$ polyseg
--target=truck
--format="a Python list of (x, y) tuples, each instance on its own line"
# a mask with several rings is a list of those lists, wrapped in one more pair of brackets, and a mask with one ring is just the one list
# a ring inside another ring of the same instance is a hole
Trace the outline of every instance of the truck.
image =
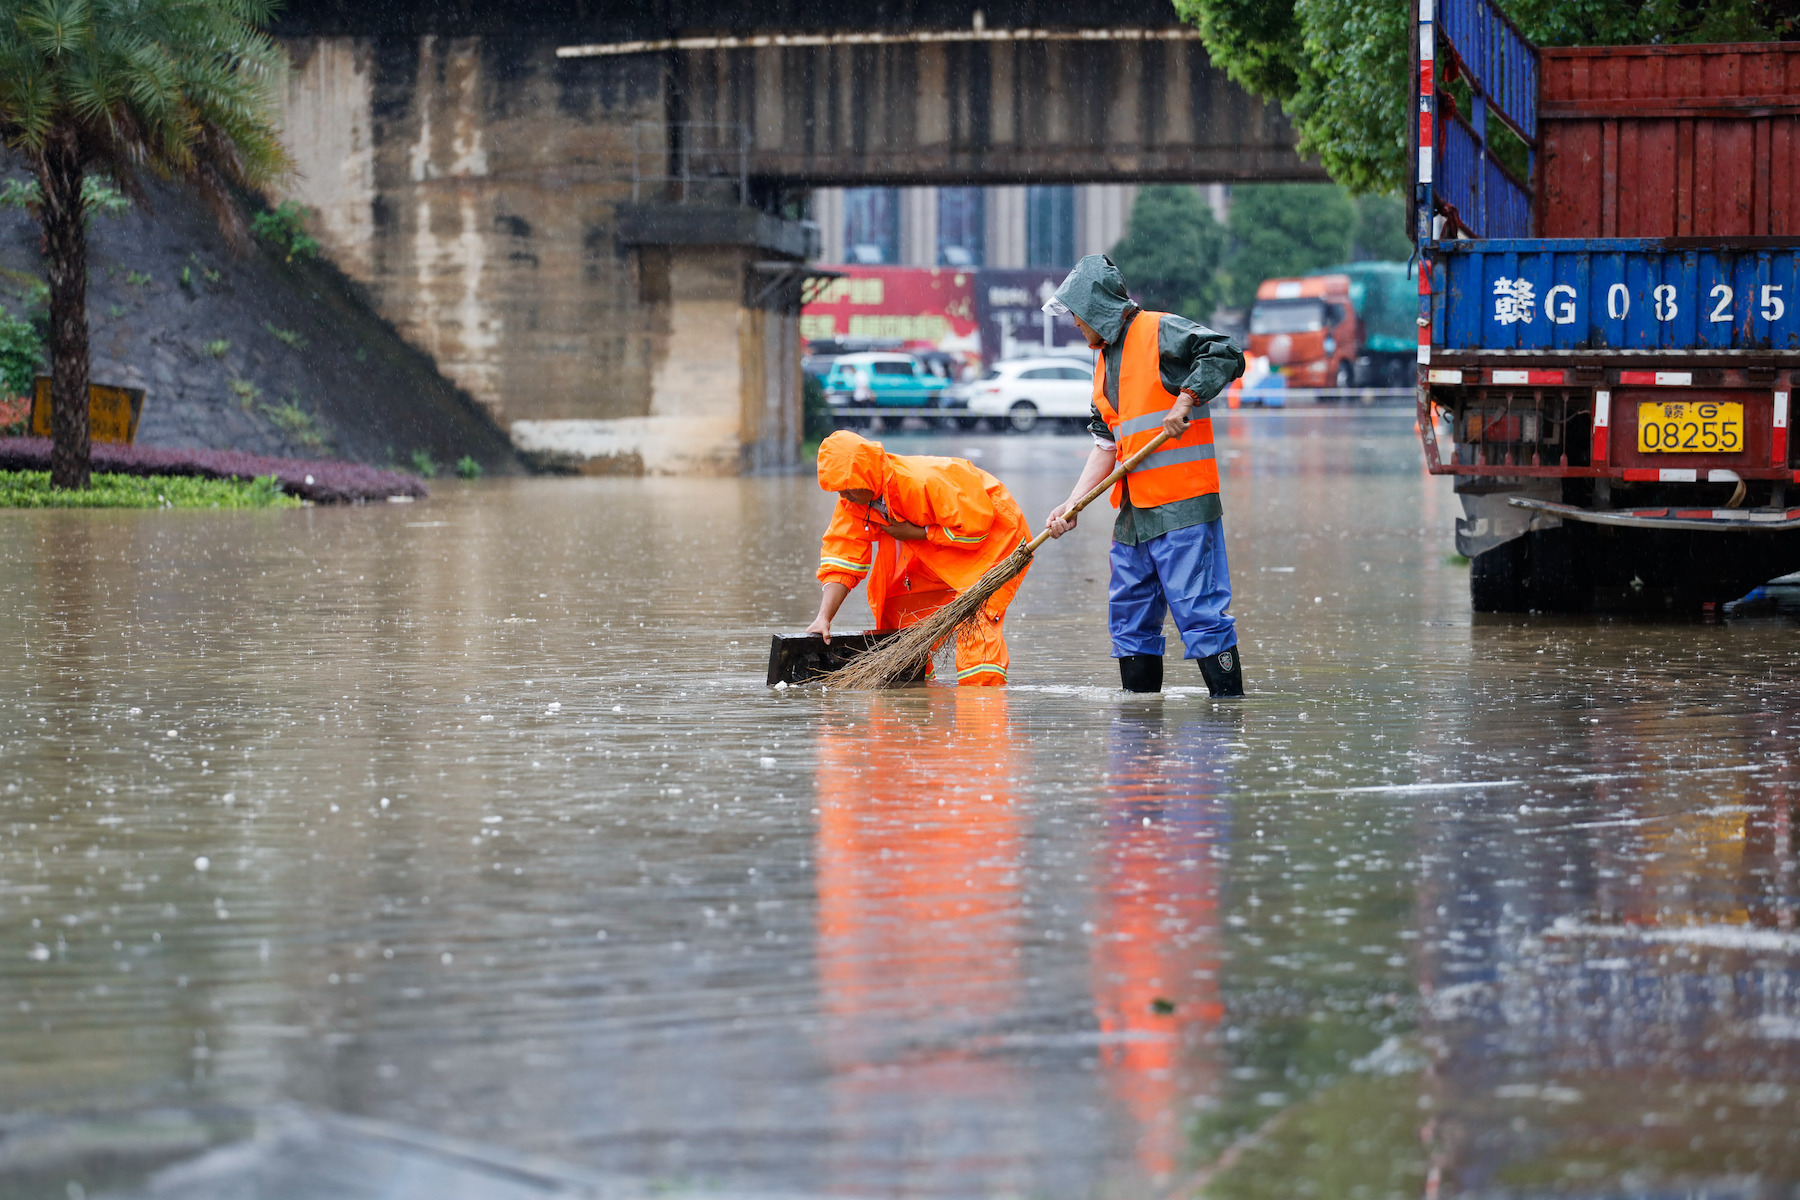
[(1417, 290), (1407, 264), (1367, 261), (1330, 267), (1304, 276), (1263, 280), (1249, 315), (1248, 352), (1280, 368), (1289, 386), (1315, 388), (1407, 387), (1416, 343), (1413, 325)]
[(1788, 436), (1790, 401), (1800, 362), (1800, 43), (1549, 48), (1535, 46), (1488, 0), (1416, 0), (1416, 169), (1411, 231), (1419, 256), (1416, 383), (1418, 427), (1429, 472), (1453, 477), (1462, 508), (1455, 545), (1470, 561), (1471, 606), (1479, 612), (1705, 611), (1800, 567), (1800, 509), (1789, 502), (1797, 464)]

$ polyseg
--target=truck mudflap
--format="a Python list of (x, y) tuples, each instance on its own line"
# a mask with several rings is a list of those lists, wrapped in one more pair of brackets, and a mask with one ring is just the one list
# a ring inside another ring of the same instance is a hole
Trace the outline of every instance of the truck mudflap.
[(1781, 510), (1761, 510), (1663, 507), (1626, 510), (1592, 510), (1536, 498), (1515, 496), (1508, 499), (1511, 506), (1541, 512), (1564, 520), (1596, 524), (1651, 529), (1672, 529), (1729, 532), (1760, 532), (1800, 529), (1800, 507)]

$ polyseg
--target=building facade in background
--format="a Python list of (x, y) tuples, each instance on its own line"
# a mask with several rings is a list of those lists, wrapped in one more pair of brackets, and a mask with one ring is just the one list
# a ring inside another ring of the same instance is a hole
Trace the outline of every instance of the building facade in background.
[[(1107, 252), (1125, 233), (1137, 188), (1129, 183), (976, 187), (822, 188), (813, 192), (812, 213), (821, 230), (823, 262), (837, 264), (980, 268), (1067, 268), (1084, 254)], [(1228, 201), (1228, 187), (1205, 184), (1201, 189), (1222, 221)]]

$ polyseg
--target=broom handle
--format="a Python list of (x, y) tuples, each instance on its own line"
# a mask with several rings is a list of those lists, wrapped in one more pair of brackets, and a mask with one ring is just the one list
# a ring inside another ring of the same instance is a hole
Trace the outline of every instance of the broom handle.
[[(1167, 429), (1163, 429), (1141, 448), (1122, 462), (1106, 477), (1065, 512), (1065, 518), (1078, 513), (1107, 491), (1130, 470), (1165, 443), (1171, 436)], [(1047, 527), (1027, 543), (1027, 552), (1034, 552), (1051, 535)]]

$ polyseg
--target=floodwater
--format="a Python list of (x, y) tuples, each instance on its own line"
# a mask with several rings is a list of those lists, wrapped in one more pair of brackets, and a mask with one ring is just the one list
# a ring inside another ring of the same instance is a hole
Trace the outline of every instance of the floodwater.
[[(1450, 540), (1455, 498), (1421, 471), (1409, 413), (1238, 413), (1222, 424), (1229, 542), (1249, 699), (1212, 703), (1186, 663), (1160, 699), (1119, 693), (1104, 634), (1105, 516), (1045, 550), (1008, 617), (1014, 684), (1002, 693), (935, 687), (874, 695), (763, 688), (768, 635), (806, 624), (827, 500), (807, 478), (499, 481), (440, 485), (429, 503), (287, 513), (0, 513), (0, 1195), (139, 1194), (147, 1171), (245, 1135), (267, 1112), (344, 1113), (477, 1161), (491, 1150), (594, 1173), (622, 1193), (970, 1197), (1792, 1196), (1800, 1173), (1800, 940), (1796, 910), (1796, 624), (1775, 610), (1710, 624), (1472, 617)], [(1081, 437), (889, 435), (895, 450), (967, 454), (1012, 485), (1035, 522), (1064, 493), (1087, 448)], [(398, 1174), (366, 1194), (419, 1197)], [(274, 1185), (239, 1195), (351, 1195)], [(330, 1137), (299, 1172), (328, 1170)]]

